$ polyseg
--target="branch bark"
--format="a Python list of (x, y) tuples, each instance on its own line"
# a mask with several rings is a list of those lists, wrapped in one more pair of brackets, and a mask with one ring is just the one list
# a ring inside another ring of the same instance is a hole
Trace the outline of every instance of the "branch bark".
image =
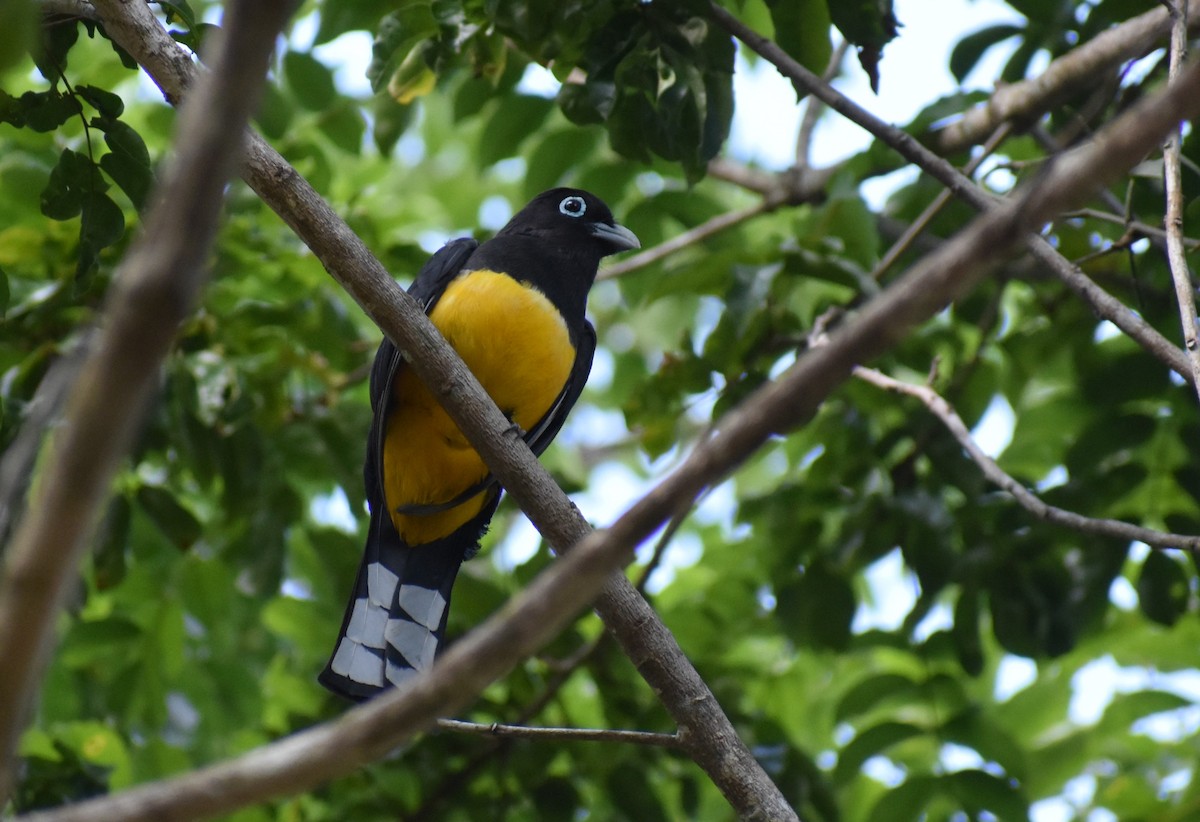
[[(1200, 108), (1200, 70), (1192, 66), (1174, 83), (1104, 129), (1094, 140), (1056, 159), (1036, 183), (980, 218), (921, 262), (833, 334), (826, 345), (805, 353), (778, 381), (764, 386), (723, 419), (719, 432), (695, 449), (681, 466), (604, 531), (592, 532), (497, 614), (448, 649), (429, 674), (412, 680), (408, 686), (348, 712), (344, 717), (203, 770), (59, 810), (27, 817), (28, 822), (89, 822), (94, 819), (181, 820), (222, 812), (276, 795), (304, 789), (386, 753), (430, 722), (430, 717), (459, 708), (492, 679), (554, 634), (589, 593), (610, 580), (613, 564), (628, 560), (631, 547), (643, 540), (685, 502), (724, 478), (775, 433), (789, 430), (809, 418), (832, 389), (848, 377), (856, 364), (875, 358), (978, 281), (1034, 227), (1084, 200), (1096, 187), (1129, 170), (1182, 117), (1195, 116)], [(690, 755), (696, 738), (689, 728), (681, 727), (680, 738)], [(671, 659), (635, 658), (640, 667), (671, 665)], [(667, 682), (677, 674), (668, 668)]]
[[(1177, 124), (1164, 145), (1164, 184), (1166, 192), (1165, 220), (1167, 255), (1179, 309), (1185, 349), (1189, 363), (1194, 387), (1200, 397), (1200, 327), (1197, 320), (1195, 292), (1186, 256), (1183, 227), (1184, 217), (1184, 200), (1181, 167), (1181, 154), (1182, 130)], [(1169, 60), (1169, 77), (1174, 78), (1179, 75), (1187, 48), (1188, 10), (1186, 0), (1171, 0), (1170, 13), (1172, 21)]]
[(532, 739), (544, 741), (611, 742), (655, 747), (680, 748), (681, 744), (678, 734), (622, 730), (539, 727), (493, 723), (483, 724), (451, 719), (439, 719), (437, 725), (442, 730), (496, 737)]
[[(1001, 87), (984, 103), (967, 111), (962, 118), (935, 133), (934, 147), (940, 154), (951, 154), (982, 141), (1003, 123), (1028, 120), (1044, 112), (1073, 92), (1090, 87), (1098, 76), (1124, 62), (1143, 56), (1170, 33), (1172, 24), (1170, 11), (1160, 6), (1107, 30), (1055, 60), (1038, 77)], [(1193, 18), (1200, 12), (1200, 2), (1193, 0), (1190, 7)]]
[(236, 136), (254, 108), (274, 40), (290, 10), (290, 2), (230, 2), (228, 31), (218, 40), (214, 74), (179, 117), (179, 151), (157, 191), (144, 231), (118, 273), (104, 309), (106, 319), (69, 395), (64, 424), (54, 440), (46, 474), (17, 527), (0, 579), (0, 704), (0, 803), (13, 779), (13, 758), (52, 645), (54, 622), (84, 552), (114, 472), (132, 442), (155, 389), (159, 365), (169, 349), (178, 325), (192, 309), (205, 278), (205, 260), (217, 227), (224, 186), (236, 166), (239, 144)]
[(930, 387), (903, 382), (875, 370), (859, 366), (854, 369), (854, 376), (881, 389), (913, 397), (919, 400), (943, 423), (988, 480), (1010, 494), (1021, 506), (1040, 519), (1078, 531), (1123, 540), (1129, 542), (1140, 541), (1154, 547), (1184, 549), (1192, 551), (1200, 549), (1200, 536), (1161, 532), (1118, 520), (1089, 517), (1048, 504), (1006, 472), (975, 443), (967, 426), (947, 400)]

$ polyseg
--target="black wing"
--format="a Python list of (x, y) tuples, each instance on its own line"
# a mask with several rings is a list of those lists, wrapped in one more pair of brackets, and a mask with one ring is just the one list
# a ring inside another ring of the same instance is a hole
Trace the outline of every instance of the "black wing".
[(577, 401), (589, 377), (597, 341), (596, 333), (590, 322), (585, 320), (576, 341), (576, 358), (567, 382), (560, 396), (544, 416), (525, 436), (525, 440), (534, 454), (540, 456), (559, 432), (567, 416)]
[[(372, 511), (379, 505), (385, 505), (382, 481), (383, 438), (386, 431), (386, 421), (389, 414), (393, 379), (403, 363), (403, 356), (386, 335), (376, 353), (370, 376), (370, 397), (373, 416), (364, 468), (364, 482), (367, 499)], [(461, 271), (478, 244), (473, 238), (460, 238), (445, 245), (426, 262), (409, 288), (408, 293), (429, 313), (448, 285)]]

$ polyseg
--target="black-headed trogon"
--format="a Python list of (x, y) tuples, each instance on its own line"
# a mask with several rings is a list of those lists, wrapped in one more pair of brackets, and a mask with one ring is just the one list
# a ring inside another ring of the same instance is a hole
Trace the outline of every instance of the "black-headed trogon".
[[(461, 563), (474, 552), (498, 504), (500, 492), (479, 455), (386, 337), (375, 356), (369, 384), (373, 415), (363, 474), (371, 517), (364, 555), (331, 659), (318, 678), (328, 689), (352, 699), (365, 699), (430, 667), (445, 631), (452, 586)], [(615, 222), (609, 209), (599, 198), (580, 190), (557, 188), (538, 195), (486, 243), (461, 238), (448, 243), (424, 265), (409, 290), (503, 412), (522, 430), (531, 449), (539, 455), (554, 438), (581, 392), (590, 371), (597, 338), (584, 313), (601, 257), (640, 246), (635, 235)]]

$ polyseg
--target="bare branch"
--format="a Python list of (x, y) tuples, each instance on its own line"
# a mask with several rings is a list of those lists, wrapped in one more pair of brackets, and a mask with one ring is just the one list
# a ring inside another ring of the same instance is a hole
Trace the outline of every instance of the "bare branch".
[(1140, 541), (1154, 547), (1193, 550), (1200, 549), (1200, 536), (1160, 532), (1117, 520), (1087, 517), (1046, 503), (1005, 471), (975, 443), (967, 426), (948, 402), (931, 387), (901, 382), (876, 370), (858, 366), (853, 371), (855, 377), (885, 390), (913, 397), (921, 401), (945, 426), (977, 465), (988, 480), (1013, 496), (1019, 504), (1040, 519), (1086, 533), (1119, 539), (1129, 542)]
[(597, 280), (613, 279), (648, 266), (684, 248), (702, 241), (718, 233), (774, 209), (765, 197), (761, 202), (738, 210), (719, 215), (662, 243), (621, 261), (603, 268), (597, 276)]
[[(1090, 87), (1098, 77), (1122, 62), (1141, 57), (1167, 36), (1171, 29), (1171, 17), (1166, 9), (1158, 7), (1107, 30), (1055, 60), (1038, 77), (998, 88), (986, 102), (966, 112), (963, 117), (935, 134), (935, 149), (942, 154), (950, 154), (982, 140), (1004, 122), (1027, 121), (1047, 110), (1073, 92)], [(1200, 2), (1192, 0), (1192, 15), (1200, 14)]]
[(438, 719), (437, 726), (444, 730), (496, 737), (504, 737), (552, 741), (611, 742), (677, 749), (683, 747), (677, 734), (638, 731), (541, 727), (501, 724), (482, 724), (450, 719)]
[[(810, 151), (814, 132), (824, 108), (820, 100), (814, 97), (809, 97), (805, 104), (805, 108), (797, 134), (795, 154), (795, 164), (797, 168), (806, 169), (810, 167)], [(822, 81), (831, 82), (837, 74), (850, 44), (842, 38), (834, 49), (828, 64), (822, 75)]]
[[(909, 134), (883, 121), (831, 87), (793, 59), (774, 43), (755, 32), (723, 8), (710, 3), (711, 14), (719, 24), (775, 66), (781, 73), (800, 87), (824, 100), (830, 107), (867, 131), (938, 180), (957, 196), (980, 211), (984, 211), (996, 205), (997, 200), (962, 174), (951, 164), (927, 148)], [(1033, 232), (1041, 226), (1034, 226), (1025, 242), (1035, 259), (1046, 266), (1100, 316), (1108, 320), (1165, 364), (1189, 381), (1193, 378), (1187, 356), (1134, 312), (1094, 282), (1056, 251), (1047, 239)]]
[[(1200, 397), (1200, 325), (1197, 320), (1195, 291), (1188, 265), (1184, 243), (1183, 221), (1184, 206), (1181, 167), (1181, 150), (1182, 130), (1177, 124), (1164, 145), (1164, 181), (1166, 192), (1165, 224), (1168, 260), (1175, 288), (1183, 332), (1184, 344), (1191, 370), (1193, 386)], [(1169, 76), (1173, 79), (1179, 76), (1187, 48), (1188, 10), (1186, 0), (1171, 0), (1170, 11), (1172, 22), (1169, 62)]]
[(273, 43), (290, 9), (290, 3), (231, 2), (224, 34), (218, 38), (214, 73), (179, 118), (179, 151), (160, 185), (141, 236), (120, 269), (107, 298), (98, 338), (72, 389), (62, 428), (54, 440), (46, 474), (15, 532), (0, 580), (0, 706), (0, 803), (11, 783), (13, 758), (52, 644), (54, 622), (88, 541), (115, 470), (133, 441), (156, 385), (158, 369), (175, 336), (176, 328), (194, 305), (205, 278), (205, 260), (217, 228), (224, 187), (236, 164), (240, 142), (237, 137), (254, 107)]

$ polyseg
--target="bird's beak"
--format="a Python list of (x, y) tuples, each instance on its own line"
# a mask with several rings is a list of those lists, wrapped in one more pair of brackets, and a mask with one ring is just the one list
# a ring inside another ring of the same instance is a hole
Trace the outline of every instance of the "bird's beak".
[(640, 248), (640, 242), (636, 235), (627, 228), (618, 224), (592, 223), (590, 233), (612, 248), (609, 254)]

